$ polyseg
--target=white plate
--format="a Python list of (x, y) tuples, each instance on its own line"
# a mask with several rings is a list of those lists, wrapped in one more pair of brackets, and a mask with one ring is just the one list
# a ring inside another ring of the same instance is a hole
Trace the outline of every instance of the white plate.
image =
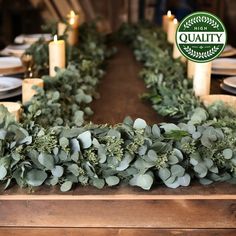
[(236, 59), (230, 58), (218, 58), (214, 60), (213, 59), (212, 65), (212, 69), (217, 70), (236, 70)]
[(8, 93), (2, 94), (0, 94), (0, 99), (2, 99), (0, 100), (5, 99), (18, 96), (22, 94), (22, 88), (21, 88), (14, 90)]
[(10, 45), (3, 49), (1, 52), (2, 55), (14, 55), (20, 57), (25, 51), (25, 50), (29, 48), (31, 46), (28, 44), (24, 44), (20, 45)]
[(10, 77), (0, 77), (0, 93), (3, 92), (5, 92), (13, 90), (22, 86), (22, 80), (18, 78)]
[(231, 70), (227, 69), (212, 69), (211, 72), (211, 74), (218, 75), (225, 75), (232, 76), (236, 76), (236, 69)]
[(231, 76), (233, 77), (228, 77), (223, 80), (223, 83), (228, 86), (235, 88), (236, 88), (236, 76)]
[(0, 57), (0, 70), (3, 69), (12, 69), (20, 67), (22, 67), (22, 63), (20, 59), (17, 57)]
[(232, 94), (236, 95), (236, 89), (226, 85), (223, 83), (220, 84), (221, 89), (222, 89), (227, 92)]
[(27, 35), (20, 35), (15, 38), (14, 42), (20, 44), (24, 43), (31, 44), (32, 44), (37, 41), (41, 38), (43, 38), (47, 41), (50, 41), (51, 39), (51, 34), (29, 34)]

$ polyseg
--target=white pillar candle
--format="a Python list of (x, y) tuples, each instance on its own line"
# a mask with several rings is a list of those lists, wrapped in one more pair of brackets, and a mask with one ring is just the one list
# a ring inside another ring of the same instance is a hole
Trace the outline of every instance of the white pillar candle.
[(168, 32), (168, 24), (170, 20), (171, 22), (174, 18), (174, 15), (171, 14), (171, 11), (169, 11), (168, 10), (167, 15), (163, 15), (162, 18), (162, 26), (164, 31), (167, 32)]
[(65, 23), (61, 22), (59, 22), (57, 26), (57, 32), (58, 36), (62, 36), (66, 33), (67, 25)]
[(193, 89), (196, 97), (197, 96), (201, 96), (210, 94), (211, 75), (211, 62), (207, 62), (205, 63), (195, 63), (195, 68), (193, 80)]
[[(67, 41), (69, 45), (73, 46), (77, 44), (78, 42), (78, 35), (79, 19), (79, 15), (74, 13), (74, 11), (71, 11), (69, 15), (67, 16), (68, 20), (67, 19), (67, 24), (60, 22), (58, 24), (58, 35), (61, 36), (65, 34), (67, 35)], [(66, 30), (67, 28), (67, 32)]]
[(66, 58), (65, 51), (65, 41), (63, 40), (57, 40), (57, 36), (55, 34), (54, 39), (54, 40), (49, 43), (49, 66), (50, 76), (55, 76), (56, 72), (55, 71), (55, 67), (64, 68), (65, 68), (66, 61), (65, 58)]
[(172, 55), (174, 59), (176, 59), (180, 58), (181, 61), (185, 63), (187, 59), (183, 56), (179, 50), (175, 41), (174, 40), (173, 49), (173, 55)]
[(24, 79), (22, 83), (22, 103), (24, 104), (31, 100), (32, 97), (37, 93), (35, 89), (31, 88), (34, 86), (38, 86), (37, 87), (43, 88), (44, 83), (42, 79), (37, 78), (33, 78), (31, 79)]
[(195, 65), (196, 63), (190, 60), (187, 60), (187, 78), (189, 79), (193, 79), (195, 70)]
[(2, 105), (7, 108), (7, 109), (15, 119), (17, 121), (19, 121), (21, 116), (22, 109), (21, 108), (21, 104), (14, 102), (0, 102), (0, 105)]
[(167, 39), (169, 43), (174, 44), (175, 40), (175, 36), (178, 25), (178, 20), (175, 18), (172, 22), (172, 20), (169, 21), (168, 26)]

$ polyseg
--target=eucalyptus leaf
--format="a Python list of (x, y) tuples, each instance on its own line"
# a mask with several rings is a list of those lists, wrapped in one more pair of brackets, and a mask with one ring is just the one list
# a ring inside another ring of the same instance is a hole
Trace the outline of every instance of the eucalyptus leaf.
[(81, 142), (82, 143), (82, 147), (85, 149), (89, 148), (92, 144), (91, 133), (90, 131), (86, 131), (84, 132), (78, 136), (78, 138)]
[(161, 168), (158, 172), (159, 177), (164, 181), (168, 179), (171, 175), (171, 171), (170, 173), (169, 169), (165, 168)]
[(41, 170), (33, 169), (28, 172), (27, 171), (26, 177), (26, 181), (28, 185), (33, 186), (38, 186), (42, 185), (45, 180), (46, 180), (47, 176), (46, 172)]
[(117, 185), (120, 181), (120, 179), (116, 176), (108, 176), (110, 177), (106, 177), (105, 180), (108, 185), (108, 186), (112, 186)]
[(3, 180), (7, 174), (7, 171), (5, 167), (4, 166), (0, 166), (0, 180)]
[(139, 175), (138, 175), (134, 177), (130, 180), (130, 184), (136, 186), (138, 186), (145, 190), (149, 190), (151, 187), (153, 183), (153, 177), (149, 174), (141, 174)]
[(66, 192), (70, 190), (72, 187), (72, 182), (70, 181), (66, 181), (61, 185), (60, 189), (62, 192)]
[(54, 176), (59, 178), (63, 175), (64, 171), (63, 167), (58, 165), (56, 165), (51, 171), (53, 175)]
[(145, 129), (145, 128), (147, 125), (145, 121), (142, 119), (138, 118), (134, 121), (133, 128), (138, 129)]
[(54, 160), (53, 156), (45, 153), (40, 153), (38, 157), (38, 160), (40, 164), (44, 166), (47, 170), (52, 170), (54, 167)]

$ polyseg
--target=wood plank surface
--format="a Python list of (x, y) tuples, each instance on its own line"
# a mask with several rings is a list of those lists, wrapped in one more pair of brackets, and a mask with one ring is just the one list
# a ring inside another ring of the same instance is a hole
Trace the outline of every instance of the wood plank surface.
[(203, 228), (236, 228), (236, 200), (171, 200), (79, 200), (55, 200), (51, 201), (39, 200), (24, 200), (0, 201), (0, 225), (7, 227), (96, 227), (101, 227), (146, 228)]
[(28, 236), (26, 235), (34, 236), (49, 236), (47, 235), (54, 236), (88, 236), (86, 235), (93, 236), (236, 236), (236, 230), (232, 229), (226, 230), (228, 229), (219, 229), (215, 230), (211, 229), (204, 230), (194, 229), (188, 229), (184, 230), (178, 229), (142, 229), (115, 229), (93, 228), (94, 229), (88, 228), (0, 228), (0, 236)]
[[(66, 193), (61, 193), (57, 187), (42, 187), (31, 190), (21, 189), (16, 186), (5, 191), (1, 191), (0, 200), (0, 235), (55, 235), (128, 235), (141, 235), (195, 235), (236, 235), (236, 187), (230, 184), (220, 183), (204, 186), (192, 182), (191, 186), (172, 189), (162, 186), (155, 186), (149, 191), (144, 191), (139, 188), (123, 186), (99, 190), (92, 187), (78, 187)], [(163, 120), (152, 109), (150, 105), (140, 100), (138, 94), (146, 91), (143, 81), (136, 78), (141, 67), (134, 59), (130, 50), (123, 46), (119, 46), (120, 52), (109, 62), (107, 74), (99, 88), (102, 92), (101, 99), (94, 102), (95, 115), (92, 120), (96, 123), (121, 123), (125, 113), (135, 118), (140, 117), (145, 119), (150, 123), (157, 123)], [(101, 105), (106, 101), (106, 106)], [(114, 99), (110, 98), (112, 93)]]
[(164, 122), (164, 118), (157, 114), (154, 110), (149, 102), (141, 100), (140, 96), (147, 91), (143, 80), (139, 78), (139, 73), (141, 69), (141, 65), (136, 61), (131, 49), (126, 46), (122, 45), (116, 45), (118, 50), (116, 54), (109, 60), (106, 69), (106, 73), (99, 86), (98, 87), (98, 91), (101, 97), (97, 100), (94, 100), (91, 107), (94, 112), (94, 115), (91, 119), (92, 122), (98, 124), (102, 124), (106, 123), (113, 124), (121, 123), (126, 116), (130, 116), (134, 119), (139, 118), (145, 119), (148, 124), (153, 124), (157, 123)]

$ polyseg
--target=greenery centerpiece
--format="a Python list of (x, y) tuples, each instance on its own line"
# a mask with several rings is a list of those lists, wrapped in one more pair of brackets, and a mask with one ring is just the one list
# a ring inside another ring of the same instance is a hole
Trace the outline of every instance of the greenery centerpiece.
[[(67, 69), (58, 69), (56, 76), (52, 79), (48, 76), (43, 77), (45, 86), (43, 90), (38, 88), (38, 92), (24, 108), (22, 123), (15, 122), (4, 107), (0, 107), (1, 118), (0, 123), (0, 149), (1, 153), (0, 162), (0, 181), (7, 188), (16, 182), (20, 187), (33, 187), (45, 184), (51, 186), (60, 185), (61, 191), (67, 191), (77, 184), (86, 185), (92, 185), (98, 188), (102, 188), (106, 185), (113, 186), (123, 183), (149, 190), (154, 185), (163, 183), (168, 187), (175, 188), (181, 186), (188, 186), (193, 179), (197, 179), (203, 184), (209, 184), (213, 182), (225, 181), (236, 182), (236, 131), (235, 112), (223, 104), (215, 104), (207, 108), (193, 95), (191, 80), (186, 79), (185, 66), (178, 60), (172, 59), (170, 47), (166, 42), (166, 35), (159, 29), (149, 25), (125, 25), (119, 33), (133, 47), (137, 60), (141, 60), (144, 66), (141, 75), (150, 91), (145, 97), (150, 99), (155, 110), (164, 116), (174, 117), (177, 122), (150, 126), (142, 119), (131, 120), (128, 116), (122, 124), (118, 124), (114, 126), (92, 124), (85, 121), (88, 116), (92, 114), (89, 104), (96, 95), (95, 87), (104, 73), (104, 63), (107, 53), (104, 37), (99, 34), (93, 25), (84, 25), (80, 34), (81, 38), (79, 48), (72, 50)], [(27, 51), (35, 57), (36, 67), (40, 71), (42, 65), (47, 65), (47, 45), (42, 46), (43, 42), (37, 42)]]

